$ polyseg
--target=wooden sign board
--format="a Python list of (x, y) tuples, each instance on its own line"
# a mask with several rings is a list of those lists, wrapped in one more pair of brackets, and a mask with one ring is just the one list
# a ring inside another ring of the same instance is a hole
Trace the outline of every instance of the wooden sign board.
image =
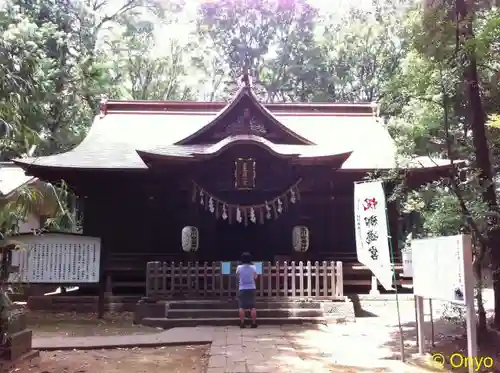
[(95, 237), (81, 236), (75, 235), (46, 234), (38, 236), (33, 236), (26, 238), (26, 248), (12, 253), (12, 265), (18, 267), (18, 272), (10, 274), (9, 283), (55, 283), (59, 284), (68, 283), (72, 284), (87, 283), (99, 283), (100, 253), (101, 255), (100, 239)]
[(250, 158), (239, 158), (235, 161), (234, 176), (235, 189), (244, 190), (249, 190), (255, 188), (256, 171), (256, 163), (254, 159)]

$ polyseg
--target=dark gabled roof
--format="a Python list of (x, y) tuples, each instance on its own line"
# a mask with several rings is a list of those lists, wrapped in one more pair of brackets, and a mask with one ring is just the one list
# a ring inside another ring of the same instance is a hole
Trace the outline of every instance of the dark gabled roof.
[[(374, 114), (374, 106), (370, 104), (289, 103), (279, 104), (260, 104), (249, 88), (242, 88), (231, 102), (127, 101), (108, 101), (102, 106), (100, 115), (96, 116), (87, 136), (77, 147), (67, 152), (43, 157), (18, 159), (13, 161), (28, 171), (45, 168), (54, 169), (116, 170), (143, 170), (148, 168), (142, 158), (162, 156), (177, 159), (193, 159), (213, 156), (228, 146), (243, 142), (251, 142), (264, 147), (278, 156), (300, 159), (339, 156), (335, 159), (343, 159), (342, 169), (363, 170), (393, 168), (397, 166), (395, 145), (387, 130)], [(209, 131), (243, 99), (248, 100), (273, 127), (277, 131), (293, 141), (294, 145), (273, 143), (271, 138), (266, 139), (248, 134), (246, 138), (235, 136), (226, 137), (215, 144), (202, 144), (196, 141), (197, 137)]]
[(177, 142), (176, 145), (189, 145), (196, 144), (199, 137), (213, 128), (235, 109), (239, 103), (246, 99), (248, 100), (251, 106), (271, 123), (274, 129), (286, 135), (295, 143), (296, 142), (301, 145), (312, 145), (314, 142), (300, 135), (281, 123), (265, 106), (260, 103), (250, 88), (246, 86), (242, 86), (239, 90), (231, 102), (227, 105), (208, 123), (197, 131), (185, 138)]
[[(170, 147), (188, 137), (205, 126), (213, 120), (224, 105), (223, 103), (177, 102), (150, 102), (110, 101), (107, 106), (107, 111), (96, 117), (86, 138), (76, 147), (68, 152), (44, 157), (20, 159), (14, 161), (25, 168), (109, 169), (147, 169), (136, 150), (146, 151), (163, 147), (184, 153), (189, 152), (191, 144), (183, 150), (179, 147)], [(330, 149), (332, 155), (339, 150), (351, 149), (353, 153), (346, 163), (350, 164), (349, 168), (365, 169), (392, 168), (394, 164), (395, 146), (386, 129), (372, 114), (370, 105), (307, 104), (272, 104), (266, 106), (281, 123), (295, 133), (309, 140), (322, 149)]]

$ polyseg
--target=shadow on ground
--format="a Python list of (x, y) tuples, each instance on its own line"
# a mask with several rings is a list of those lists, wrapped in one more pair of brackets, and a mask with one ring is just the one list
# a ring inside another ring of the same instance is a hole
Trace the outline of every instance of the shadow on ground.
[[(226, 343), (225, 347), (212, 344), (210, 363), (214, 369), (218, 365), (225, 364), (225, 372), (300, 373), (304, 372), (325, 373), (384, 372), (393, 372), (404, 373), (399, 370), (395, 370), (378, 366), (374, 369), (375, 365), (360, 358), (364, 347), (358, 343), (350, 346), (340, 339), (342, 335), (333, 335), (330, 327), (322, 326), (318, 327), (312, 326), (289, 326), (262, 328), (255, 330), (244, 330), (239, 333), (234, 330), (225, 329)], [(343, 329), (342, 334), (348, 335), (348, 330), (338, 325)], [(241, 337), (241, 347), (236, 346)], [(384, 362), (387, 367), (391, 362)], [(340, 347), (341, 351), (337, 351)]]
[[(402, 325), (402, 335), (397, 326), (391, 334), (391, 340), (385, 344), (393, 353), (387, 359), (400, 359), (401, 353), (400, 343), (401, 334), (403, 337), (405, 355), (413, 365), (426, 369), (433, 368), (437, 371), (469, 372), (466, 363), (461, 363), (461, 356), (467, 356), (467, 339), (465, 326), (438, 318), (433, 324), (429, 321), (425, 322), (424, 329), (425, 343), (424, 352), (429, 356), (422, 358), (415, 358), (418, 353), (417, 334), (417, 327), (415, 322), (407, 322)], [(475, 371), (482, 372), (500, 372), (500, 339), (498, 333), (491, 331), (479, 339), (480, 343), (478, 353), (479, 358), (491, 358), (492, 366), (487, 366), (476, 363)], [(434, 354), (445, 357), (445, 370), (439, 368), (439, 364), (433, 361), (432, 357)], [(449, 358), (456, 353), (452, 363)]]
[(354, 309), (355, 317), (377, 317), (376, 313), (371, 312), (366, 309), (364, 309), (362, 305), (360, 300), (359, 295), (355, 294), (348, 296), (349, 300), (352, 302)]

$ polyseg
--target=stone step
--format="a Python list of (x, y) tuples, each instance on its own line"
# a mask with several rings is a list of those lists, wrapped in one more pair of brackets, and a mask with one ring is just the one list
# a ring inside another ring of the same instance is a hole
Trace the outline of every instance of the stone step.
[[(213, 301), (202, 300), (204, 301), (168, 301), (170, 310), (175, 309), (214, 309), (218, 310), (223, 309), (229, 309), (234, 310), (238, 308), (238, 303), (236, 300), (222, 301), (217, 300)], [(321, 302), (305, 302), (283, 301), (261, 301), (257, 300), (256, 305), (257, 310), (258, 309), (321, 309)]]
[[(232, 326), (230, 325), (239, 326), (239, 320), (236, 316), (232, 318), (205, 318), (193, 319), (187, 318), (179, 319), (157, 318), (146, 318), (142, 319), (141, 324), (147, 326), (168, 329), (176, 327), (216, 326)], [(294, 324), (298, 325), (305, 324), (326, 324), (330, 322), (334, 323), (338, 321), (332, 320), (322, 317), (297, 317), (275, 318), (270, 318), (258, 317), (258, 325), (277, 325)]]
[[(232, 309), (172, 309), (168, 310), (167, 316), (169, 319), (198, 318), (233, 318), (238, 315), (237, 307)], [(303, 309), (299, 308), (285, 309), (263, 309), (257, 308), (257, 310), (259, 317), (268, 318), (277, 318), (300, 317), (322, 317), (323, 313), (321, 309)]]

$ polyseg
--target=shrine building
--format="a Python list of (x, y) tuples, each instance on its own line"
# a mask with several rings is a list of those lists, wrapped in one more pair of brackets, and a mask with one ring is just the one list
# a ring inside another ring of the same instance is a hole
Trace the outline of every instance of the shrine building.
[[(150, 101), (104, 101), (85, 139), (72, 150), (60, 154), (14, 160), (30, 175), (55, 184), (64, 180), (83, 202), (84, 211), (83, 234), (100, 238), (106, 266), (118, 265), (119, 258), (128, 258), (129, 264), (143, 272), (147, 261), (235, 261), (243, 251), (250, 252), (256, 261), (293, 260), (336, 260), (356, 262), (353, 198), (354, 182), (364, 180), (370, 171), (396, 168), (396, 145), (378, 116), (376, 104), (260, 103), (249, 85), (242, 85), (230, 102)], [(418, 184), (434, 179), (449, 168), (449, 163), (436, 164), (427, 158), (418, 158), (408, 169), (409, 181)], [(394, 205), (389, 204), (389, 227), (394, 246), (398, 246), (399, 213)], [(191, 234), (197, 232), (196, 254), (183, 251), (182, 232)], [(308, 239), (301, 249), (294, 248), (293, 236), (294, 228)]]

